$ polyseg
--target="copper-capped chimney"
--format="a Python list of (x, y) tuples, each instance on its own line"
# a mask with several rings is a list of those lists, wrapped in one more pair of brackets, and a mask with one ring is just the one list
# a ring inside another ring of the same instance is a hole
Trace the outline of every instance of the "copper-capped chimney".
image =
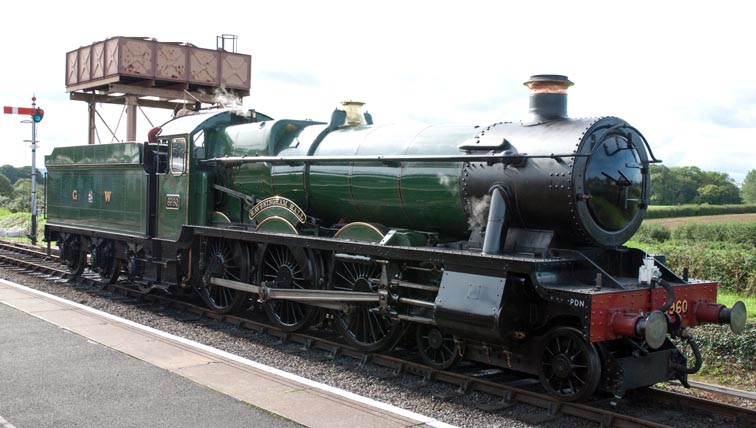
[(529, 118), (523, 123), (526, 125), (534, 125), (550, 121), (567, 119), (567, 89), (574, 84), (566, 76), (560, 75), (550, 75), (545, 74), (531, 76), (529, 80), (524, 83), (531, 91), (529, 102)]

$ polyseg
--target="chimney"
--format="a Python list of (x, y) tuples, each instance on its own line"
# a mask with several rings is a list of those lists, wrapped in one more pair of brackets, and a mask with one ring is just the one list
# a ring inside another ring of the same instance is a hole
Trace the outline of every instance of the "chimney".
[(524, 125), (535, 125), (550, 121), (567, 119), (567, 89), (574, 84), (566, 76), (560, 75), (550, 75), (544, 74), (531, 76), (529, 80), (524, 83), (531, 91), (529, 102), (529, 115), (528, 119), (524, 121)]

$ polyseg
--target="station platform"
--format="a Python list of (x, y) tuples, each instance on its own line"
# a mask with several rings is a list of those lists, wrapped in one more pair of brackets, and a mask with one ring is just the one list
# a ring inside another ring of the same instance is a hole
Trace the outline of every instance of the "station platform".
[(437, 420), (318, 383), (182, 338), (178, 337), (13, 283), (0, 279), (0, 428), (89, 427), (134, 427), (157, 426), (165, 428), (194, 426), (217, 427), (451, 427)]

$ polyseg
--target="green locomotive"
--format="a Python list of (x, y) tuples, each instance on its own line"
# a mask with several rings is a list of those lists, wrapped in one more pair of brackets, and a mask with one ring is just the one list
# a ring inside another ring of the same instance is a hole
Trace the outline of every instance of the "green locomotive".
[(532, 90), (528, 119), (485, 126), (376, 125), (358, 102), (343, 103), (328, 123), (303, 120), (276, 120), (253, 111), (205, 110), (166, 122), (156, 142), (58, 148), (47, 158), (48, 220), (44, 236), (48, 242), (56, 241), (72, 272), (79, 273), (88, 265), (108, 281), (116, 281), (123, 274), (147, 287), (194, 290), (214, 312), (231, 312), (258, 300), (272, 322), (289, 332), (308, 327), (318, 317), (327, 316), (349, 344), (366, 351), (390, 350), (404, 334), (414, 334), (419, 355), (430, 365), (443, 370), (463, 358), (538, 374), (547, 391), (566, 400), (584, 399), (598, 389), (621, 395), (626, 390), (677, 378), (683, 381), (699, 364), (690, 367), (669, 336), (680, 336), (696, 347), (687, 327), (707, 323), (730, 324), (735, 333), (743, 330), (747, 311), (740, 301), (730, 309), (716, 303), (716, 284), (682, 279), (642, 252), (621, 246), (638, 229), (647, 207), (650, 189), (649, 164), (656, 161), (644, 137), (625, 121), (614, 117), (575, 119), (567, 117), (566, 90), (572, 83), (561, 75), (535, 75), (525, 84)]

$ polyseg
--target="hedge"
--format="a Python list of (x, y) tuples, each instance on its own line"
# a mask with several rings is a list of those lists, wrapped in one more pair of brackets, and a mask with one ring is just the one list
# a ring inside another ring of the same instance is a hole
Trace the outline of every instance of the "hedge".
[(708, 222), (704, 223), (687, 223), (674, 228), (671, 232), (672, 239), (681, 240), (686, 240), (696, 242), (724, 242), (728, 243), (749, 245), (753, 248), (756, 248), (756, 222)]
[(715, 222), (693, 222), (684, 224), (671, 228), (662, 224), (648, 223), (643, 223), (633, 239), (639, 242), (649, 244), (665, 242), (670, 239), (681, 241), (702, 242), (719, 242), (748, 245), (756, 249), (756, 222)]
[(714, 215), (735, 214), (756, 213), (756, 204), (719, 205), (711, 205), (705, 204), (703, 205), (690, 205), (668, 206), (650, 206), (647, 211), (645, 218), (651, 219), (658, 218), (667, 218), (682, 217), (701, 216)]
[(724, 290), (743, 295), (756, 295), (756, 255), (754, 251), (756, 247), (756, 222), (708, 222), (706, 223), (688, 223), (672, 229), (658, 224), (643, 224), (629, 245), (641, 248), (648, 252), (667, 255), (667, 265), (679, 274), (688, 266), (690, 277), (718, 281)]
[(704, 372), (708, 372), (722, 366), (730, 366), (734, 362), (745, 370), (756, 370), (756, 327), (752, 325), (747, 325), (743, 334), (736, 335), (731, 333), (728, 325), (708, 325), (697, 328), (694, 333), (701, 348), (701, 352), (704, 357)]
[(632, 245), (640, 248), (649, 253), (666, 255), (667, 260), (666, 265), (675, 272), (681, 275), (686, 266), (689, 270), (689, 278), (717, 281), (722, 289), (744, 296), (756, 296), (756, 256), (751, 245), (722, 242), (673, 241), (650, 243), (638, 243)]

